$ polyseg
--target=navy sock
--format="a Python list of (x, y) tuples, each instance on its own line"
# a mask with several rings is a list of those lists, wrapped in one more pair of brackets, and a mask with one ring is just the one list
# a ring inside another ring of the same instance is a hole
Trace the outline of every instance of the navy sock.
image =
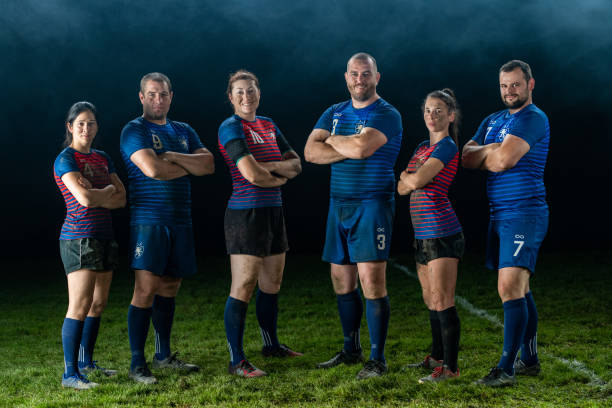
[(361, 350), (361, 347), (359, 333), (361, 320), (363, 313), (363, 306), (361, 296), (359, 290), (355, 289), (354, 291), (341, 295), (337, 295), (337, 303), (339, 314), (344, 336), (344, 342), (343, 349), (348, 352), (356, 352)]
[(528, 318), (527, 306), (525, 298), (511, 300), (503, 303), (504, 315), (504, 339), (503, 352), (498, 367), (502, 368), (509, 375), (514, 375), (514, 361), (522, 343)]
[(88, 317), (85, 319), (82, 331), (82, 337), (80, 343), (78, 363), (78, 367), (82, 368), (93, 365), (93, 354), (95, 345), (99, 330), (101, 318), (99, 317)]
[(151, 318), (155, 332), (155, 356), (157, 360), (163, 360), (170, 356), (170, 340), (175, 308), (175, 298), (156, 295), (154, 299)]
[(256, 314), (259, 324), (264, 346), (271, 349), (279, 347), (279, 343), (277, 335), (278, 300), (278, 294), (269, 294), (258, 289), (256, 297)]
[(78, 374), (78, 353), (84, 322), (82, 321), (69, 318), (65, 318), (62, 327), (62, 341), (64, 356), (64, 378), (70, 377)]
[(380, 361), (385, 363), (384, 350), (387, 334), (390, 315), (390, 306), (388, 296), (376, 299), (366, 299), (366, 316), (370, 337), (371, 348), (370, 359)]
[(225, 328), (230, 354), (230, 360), (232, 365), (236, 365), (246, 358), (243, 349), (243, 339), (246, 315), (248, 303), (242, 301), (228, 296), (224, 313), (224, 320)]
[(435, 359), (441, 361), (444, 357), (444, 350), (442, 338), (442, 333), (440, 325), (440, 320), (437, 311), (433, 310), (429, 310), (429, 314), (431, 330), (432, 334), (432, 345), (431, 352), (430, 356)]
[(526, 303), (527, 303), (528, 317), (526, 329), (521, 348), (521, 360), (528, 366), (538, 363), (537, 346), (537, 335), (538, 315), (532, 292), (530, 291), (525, 295)]
[(145, 344), (149, 329), (150, 321), (152, 312), (152, 308), (141, 308), (131, 305), (130, 304), (128, 311), (128, 333), (132, 357), (131, 366), (132, 371), (136, 367), (145, 366), (146, 362), (144, 352)]
[(449, 308), (438, 312), (441, 330), (441, 335), (443, 343), (444, 353), (444, 363), (453, 373), (457, 372), (457, 365), (459, 345), (460, 335), (460, 322), (455, 305)]

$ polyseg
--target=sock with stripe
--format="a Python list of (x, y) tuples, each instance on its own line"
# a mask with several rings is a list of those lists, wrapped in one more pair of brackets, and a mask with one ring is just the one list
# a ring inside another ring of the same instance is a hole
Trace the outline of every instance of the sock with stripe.
[(145, 366), (146, 362), (144, 352), (145, 344), (149, 329), (152, 311), (152, 308), (141, 308), (131, 305), (130, 304), (128, 311), (128, 331), (130, 347), (132, 356), (131, 363), (131, 370), (133, 370), (137, 367)]
[(157, 360), (163, 360), (170, 356), (170, 340), (175, 308), (175, 298), (156, 295), (153, 304), (151, 317), (155, 333), (155, 356)]
[(260, 327), (263, 343), (265, 349), (274, 349), (280, 346), (277, 336), (278, 299), (278, 294), (269, 294), (258, 289), (256, 296), (256, 314)]
[(99, 330), (101, 319), (100, 317), (93, 317), (87, 316), (84, 322), (80, 344), (79, 352), (78, 365), (79, 369), (93, 365), (93, 353)]
[(238, 299), (228, 296), (226, 303), (224, 314), (224, 322), (230, 356), (230, 361), (232, 365), (236, 365), (245, 359), (243, 348), (243, 340), (246, 315), (248, 305), (249, 304)]
[(527, 304), (525, 297), (517, 299), (514, 299), (503, 303), (504, 315), (504, 339), (503, 352), (498, 367), (502, 368), (508, 375), (514, 375), (514, 362), (517, 354), (521, 346), (524, 335), (528, 317)]
[(69, 318), (65, 318), (62, 327), (62, 341), (64, 356), (64, 379), (78, 374), (78, 355), (84, 322), (79, 320)]
[(438, 312), (440, 324), (444, 353), (443, 362), (453, 373), (457, 373), (457, 365), (460, 336), (460, 322), (455, 305), (449, 308)]
[(537, 346), (537, 336), (538, 314), (532, 293), (530, 290), (525, 296), (528, 313), (528, 317), (526, 329), (521, 348), (521, 359), (527, 367), (538, 363)]
[(361, 347), (359, 333), (361, 320), (363, 313), (363, 305), (359, 289), (355, 289), (354, 291), (341, 295), (337, 295), (337, 305), (344, 336), (344, 342), (343, 349), (347, 352), (356, 352), (361, 350)]
[(370, 337), (371, 348), (370, 359), (379, 361), (385, 363), (384, 351), (387, 334), (390, 315), (390, 306), (388, 296), (376, 299), (366, 299), (366, 316)]
[(432, 340), (431, 357), (437, 360), (442, 361), (444, 357), (444, 350), (442, 338), (442, 334), (438, 312), (434, 310), (429, 310), (430, 328), (431, 326)]

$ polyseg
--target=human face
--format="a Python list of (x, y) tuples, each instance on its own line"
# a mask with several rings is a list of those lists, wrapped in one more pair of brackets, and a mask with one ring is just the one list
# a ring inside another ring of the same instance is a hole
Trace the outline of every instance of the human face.
[(165, 124), (167, 114), (169, 110), (172, 99), (173, 93), (169, 91), (167, 83), (162, 81), (149, 80), (145, 83), (144, 92), (139, 92), (139, 97), (143, 107), (143, 117), (151, 122), (161, 124)]
[(98, 126), (95, 115), (89, 110), (85, 110), (78, 115), (71, 123), (69, 121), (67, 124), (68, 131), (72, 134), (73, 139), (70, 146), (79, 151), (89, 151), (92, 143), (98, 131)]
[(260, 97), (260, 91), (253, 80), (244, 79), (235, 81), (232, 85), (231, 92), (229, 96), (229, 99), (234, 109), (235, 114), (246, 120), (255, 120), (256, 111), (259, 105)]
[(433, 97), (428, 97), (425, 102), (423, 109), (424, 121), (430, 133), (439, 133), (441, 132), (448, 133), (449, 126), (455, 119), (455, 113), (449, 111), (447, 104), (441, 99)]
[(371, 61), (369, 60), (354, 59), (354, 60), (349, 61), (345, 77), (348, 89), (354, 102), (369, 102), (376, 94), (376, 87), (380, 79), (380, 75), (375, 69)]
[(531, 102), (531, 95), (534, 85), (534, 81), (532, 77), (529, 81), (526, 81), (523, 71), (518, 67), (509, 72), (501, 72), (499, 77), (501, 97), (504, 104), (511, 110), (518, 110), (527, 104)]

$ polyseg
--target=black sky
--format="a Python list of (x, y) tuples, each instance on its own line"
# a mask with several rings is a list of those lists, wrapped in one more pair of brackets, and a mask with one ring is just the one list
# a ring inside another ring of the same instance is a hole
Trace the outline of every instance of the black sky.
[[(268, 1), (91, 1), (8, 1), (0, 17), (0, 77), (3, 81), (2, 116), (3, 226), (3, 255), (49, 254), (57, 251), (57, 240), (65, 209), (52, 175), (52, 163), (61, 149), (65, 112), (74, 101), (89, 100), (98, 106), (101, 127), (96, 145), (109, 153), (125, 176), (119, 153), (119, 134), (124, 124), (142, 113), (137, 96), (139, 78), (146, 72), (164, 71), (173, 81), (175, 96), (169, 117), (190, 123), (217, 158), (217, 174), (193, 181), (194, 223), (199, 252), (224, 253), (222, 222), (224, 208), (231, 189), (229, 175), (218, 154), (216, 137), (219, 124), (231, 113), (224, 95), (228, 73), (243, 67), (260, 76), (263, 97), (258, 113), (274, 118), (300, 156), (308, 134), (321, 113), (331, 104), (349, 98), (342, 75), (349, 55), (364, 50), (376, 56), (382, 76), (378, 93), (402, 112), (405, 139), (396, 169), (404, 168), (415, 145), (427, 136), (419, 108), (423, 98), (431, 89), (453, 87), (464, 114), (461, 142), (465, 144), (485, 116), (503, 108), (498, 94), (497, 69), (505, 61), (516, 58), (530, 62), (536, 81), (534, 102), (550, 116), (551, 146), (546, 173), (551, 222), (545, 249), (606, 248), (611, 242), (607, 198), (611, 112), (608, 77), (612, 66), (612, 4), (602, 0), (525, 2), (470, 0), (462, 2), (432, 1)], [(329, 168), (305, 164), (303, 174), (283, 188), (292, 250), (318, 252), (322, 246), (329, 185)], [(468, 238), (468, 249), (482, 250), (488, 217), (483, 175), (460, 169), (451, 196)], [(398, 199), (393, 251), (410, 252), (411, 235), (407, 198)], [(121, 244), (127, 240), (128, 211), (115, 212), (115, 228)]]

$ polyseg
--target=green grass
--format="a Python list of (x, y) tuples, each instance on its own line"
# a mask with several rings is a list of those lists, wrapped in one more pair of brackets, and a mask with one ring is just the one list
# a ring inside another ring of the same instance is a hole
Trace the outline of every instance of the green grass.
[[(196, 407), (200, 406), (265, 407), (297, 406), (302, 407), (404, 406), (427, 407), (612, 407), (612, 317), (612, 264), (606, 253), (569, 254), (563, 253), (542, 255), (532, 286), (540, 315), (539, 349), (544, 372), (537, 378), (519, 378), (519, 385), (509, 389), (485, 389), (471, 384), (497, 363), (502, 344), (502, 329), (459, 306), (462, 328), (459, 362), (461, 378), (450, 383), (418, 385), (417, 380), (426, 373), (402, 369), (406, 364), (421, 359), (430, 347), (428, 316), (421, 299), (418, 282), (393, 266), (388, 269), (388, 283), (392, 312), (386, 353), (390, 368), (388, 376), (367, 381), (356, 381), (355, 375), (359, 368), (343, 366), (328, 370), (314, 370), (315, 363), (327, 359), (340, 349), (342, 336), (327, 266), (316, 257), (289, 254), (280, 301), (279, 334), (281, 341), (304, 353), (304, 357), (286, 360), (264, 359), (259, 353), (261, 341), (252, 303), (248, 311), (245, 338), (245, 353), (254, 364), (270, 373), (268, 377), (253, 379), (234, 378), (226, 374), (228, 355), (223, 327), (223, 310), (229, 287), (229, 267), (226, 258), (203, 258), (197, 277), (185, 282), (178, 297), (172, 349), (180, 350), (183, 359), (200, 364), (202, 371), (188, 376), (156, 372), (159, 384), (152, 386), (137, 385), (127, 378), (130, 357), (126, 321), (127, 307), (131, 297), (133, 275), (125, 269), (116, 273), (107, 310), (104, 315), (95, 357), (104, 366), (121, 370), (119, 375), (110, 379), (95, 377), (102, 386), (88, 391), (63, 390), (59, 385), (62, 369), (61, 326), (67, 304), (66, 282), (57, 260), (31, 260), (14, 265), (6, 264), (5, 277), (0, 293), (0, 407)], [(481, 258), (468, 258), (461, 263), (457, 292), (475, 307), (504, 320), (496, 290), (496, 274), (483, 268)], [(362, 346), (369, 348), (365, 316), (362, 326)], [(405, 255), (397, 258), (397, 263), (412, 267), (412, 257)], [(568, 366), (565, 362), (578, 361), (586, 371), (580, 372)], [(151, 359), (153, 345), (151, 336), (147, 345), (147, 354)], [(590, 372), (607, 384), (593, 384)]]

